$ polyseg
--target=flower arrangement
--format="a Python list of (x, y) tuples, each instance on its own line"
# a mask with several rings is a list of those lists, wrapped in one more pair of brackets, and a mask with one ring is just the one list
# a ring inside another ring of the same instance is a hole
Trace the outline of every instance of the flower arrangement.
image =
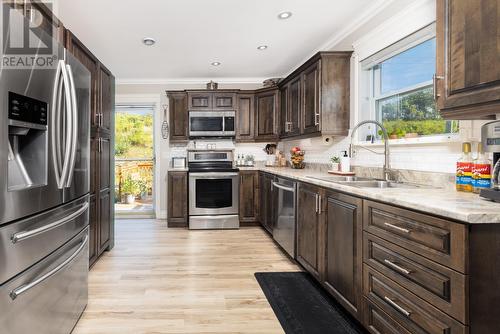
[(301, 169), (305, 168), (304, 157), (305, 151), (302, 150), (298, 147), (293, 147), (290, 152), (291, 154), (291, 167), (295, 169)]

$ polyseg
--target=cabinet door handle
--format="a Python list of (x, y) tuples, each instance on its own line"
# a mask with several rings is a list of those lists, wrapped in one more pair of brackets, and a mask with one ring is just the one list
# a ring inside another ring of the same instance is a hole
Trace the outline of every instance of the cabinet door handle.
[(315, 194), (315, 212), (318, 213), (319, 213), (318, 209), (319, 205), (319, 194)]
[(385, 300), (392, 306), (401, 313), (408, 317), (410, 316), (411, 312), (408, 311), (399, 305), (391, 299), (389, 297), (385, 296), (384, 295), (384, 300)]
[(384, 259), (384, 263), (388, 264), (390, 266), (398, 271), (399, 271), (407, 275), (411, 273), (411, 271), (398, 265), (391, 261), (387, 259)]
[(444, 78), (443, 76), (439, 76), (435, 74), (433, 76), (433, 86), (434, 100), (436, 100), (442, 95), (438, 94), (437, 80), (443, 80)]
[(318, 197), (318, 213), (321, 214), (322, 212), (322, 197), (320, 194)]
[(404, 228), (388, 223), (384, 223), (384, 225), (398, 231), (406, 233), (411, 233), (411, 230)]
[(315, 113), (315, 124), (313, 125), (318, 126), (319, 126), (320, 122), (320, 116), (319, 112), (317, 113)]

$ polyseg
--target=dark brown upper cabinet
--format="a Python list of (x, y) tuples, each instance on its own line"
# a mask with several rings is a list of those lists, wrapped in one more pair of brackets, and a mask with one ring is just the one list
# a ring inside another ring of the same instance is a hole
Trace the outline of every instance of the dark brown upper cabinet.
[(95, 129), (99, 127), (101, 121), (100, 118), (100, 113), (99, 102), (100, 104), (99, 89), (100, 85), (99, 80), (99, 61), (85, 45), (70, 31), (66, 29), (66, 47), (70, 53), (74, 55), (89, 71), (91, 76), (91, 126)]
[(98, 79), (99, 77), (99, 88), (98, 115), (97, 119), (99, 128), (103, 131), (107, 133), (111, 134), (112, 116), (114, 105), (114, 97), (115, 93), (114, 89), (115, 85), (115, 78), (107, 68), (103, 65), (99, 63)]
[(279, 91), (277, 87), (267, 89), (263, 89), (256, 92), (255, 97), (255, 141), (276, 141), (278, 138), (278, 131), (277, 127), (279, 104)]
[(281, 115), (287, 119), (280, 121), (280, 134), (282, 138), (301, 136), (307, 137), (324, 135), (344, 136), (348, 135), (350, 106), (350, 62), (351, 52), (319, 52), (279, 84), (281, 90), (285, 90), (288, 95), (286, 99), (286, 106), (282, 108)]
[(236, 91), (226, 91), (223, 90), (219, 91), (188, 91), (189, 109), (191, 111), (210, 111), (215, 110), (219, 111), (230, 110), (235, 110), (236, 106), (236, 100), (237, 98)]
[(320, 85), (319, 81), (320, 77), (320, 62), (318, 61), (305, 70), (302, 75), (304, 96), (303, 97), (304, 102), (303, 106), (302, 121), (303, 125), (301, 131), (304, 134), (308, 134), (320, 132), (320, 118), (319, 101)]
[(189, 140), (188, 127), (188, 93), (184, 92), (166, 92), (169, 100), (169, 112), (170, 134), (170, 142), (185, 142)]
[(435, 95), (438, 107), (442, 116), (447, 119), (468, 119), (491, 118), (500, 112), (500, 33), (500, 3), (496, 0), (472, 1), (468, 0), (438, 0), (436, 24), (437, 48), (435, 87)]
[(250, 142), (254, 141), (254, 101), (255, 95), (252, 93), (238, 93), (236, 101), (236, 141), (241, 142)]
[(300, 120), (302, 108), (302, 82), (299, 76), (280, 89), (281, 95), (281, 102), (280, 109), (281, 107), (280, 122), (280, 137), (283, 138), (299, 135), (300, 133)]
[(213, 110), (235, 110), (236, 100), (236, 93), (230, 92), (214, 92), (212, 96), (213, 100)]
[(189, 106), (188, 105), (189, 110), (198, 111), (208, 111), (212, 110), (212, 93), (208, 92), (188, 92), (187, 95), (188, 96)]

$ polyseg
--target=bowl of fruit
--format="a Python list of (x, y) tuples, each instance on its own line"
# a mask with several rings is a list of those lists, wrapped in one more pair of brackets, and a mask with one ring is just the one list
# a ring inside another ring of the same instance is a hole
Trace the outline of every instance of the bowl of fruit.
[(291, 153), (291, 157), (290, 164), (291, 162), (291, 167), (295, 169), (301, 169), (305, 168), (304, 157), (305, 151), (302, 150), (298, 147), (293, 147), (290, 152)]

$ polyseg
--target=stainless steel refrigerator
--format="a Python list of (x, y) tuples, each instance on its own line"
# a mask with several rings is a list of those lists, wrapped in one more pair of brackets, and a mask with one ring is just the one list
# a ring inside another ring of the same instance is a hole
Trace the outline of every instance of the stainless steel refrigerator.
[[(53, 66), (41, 66), (7, 67), (3, 61), (0, 68), (0, 332), (8, 334), (23, 334), (28, 333), (49, 334), (70, 333), (84, 310), (88, 297), (88, 247), (90, 142), (90, 105), (91, 84), (89, 71), (49, 35), (38, 31), (37, 36), (40, 42), (40, 52), (35, 52), (35, 56), (43, 54), (41, 45), (52, 45)], [(10, 17), (15, 24), (25, 24), (22, 14), (13, 12)], [(7, 51), (5, 40), (1, 52), (2, 59), (13, 56)], [(9, 9), (2, 5), (4, 11)]]

